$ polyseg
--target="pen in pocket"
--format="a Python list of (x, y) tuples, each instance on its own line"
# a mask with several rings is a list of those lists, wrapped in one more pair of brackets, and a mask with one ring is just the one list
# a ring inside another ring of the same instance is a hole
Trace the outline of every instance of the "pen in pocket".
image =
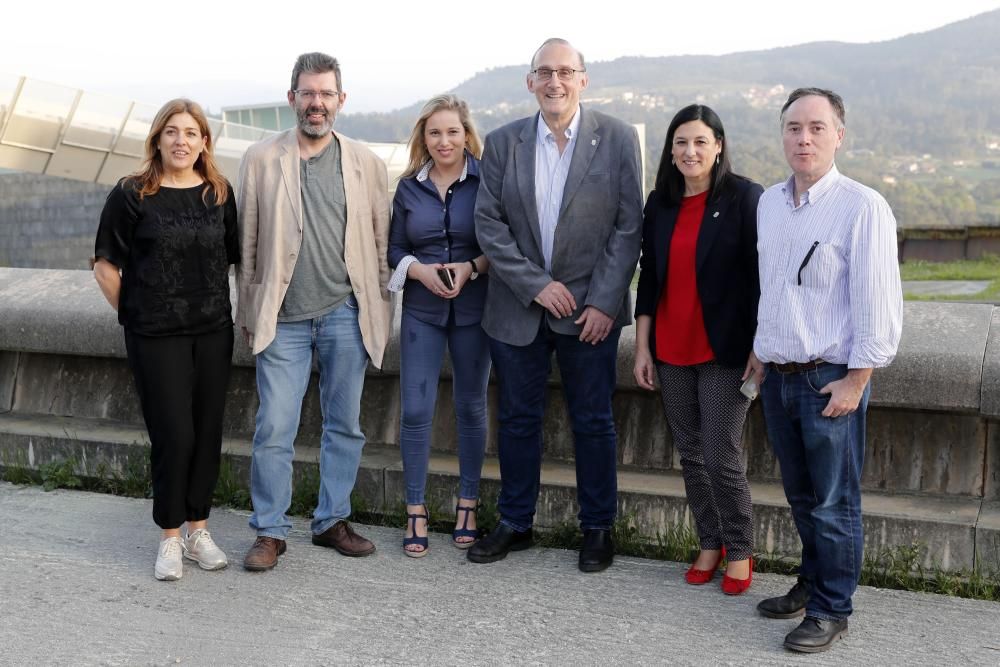
[(797, 284), (800, 285), (802, 284), (801, 275), (802, 271), (807, 265), (811, 257), (819, 244), (819, 242), (815, 241), (810, 248), (802, 262), (798, 270), (797, 279)]

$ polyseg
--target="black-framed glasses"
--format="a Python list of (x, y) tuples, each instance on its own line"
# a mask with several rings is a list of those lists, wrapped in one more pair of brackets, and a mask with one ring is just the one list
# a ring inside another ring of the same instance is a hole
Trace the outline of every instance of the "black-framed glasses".
[(305, 90), (292, 90), (293, 94), (300, 99), (306, 101), (311, 101), (315, 99), (320, 99), (326, 102), (330, 102), (339, 97), (340, 93), (334, 90), (323, 90), (319, 91)]
[(568, 81), (572, 79), (576, 73), (585, 72), (587, 69), (560, 68), (556, 69), (546, 68), (538, 68), (530, 71), (538, 80), (545, 81), (551, 80), (554, 74), (562, 81)]

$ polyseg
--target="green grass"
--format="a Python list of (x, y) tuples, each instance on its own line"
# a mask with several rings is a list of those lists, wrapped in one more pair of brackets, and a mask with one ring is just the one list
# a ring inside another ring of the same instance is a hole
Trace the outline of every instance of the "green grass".
[(299, 466), (293, 470), (293, 487), (291, 504), (288, 513), (293, 515), (311, 517), (312, 511), (318, 503), (319, 480), (319, 464), (317, 460), (313, 465)]
[(72, 457), (61, 461), (55, 461), (39, 466), (39, 471), (41, 478), (43, 487), (46, 491), (50, 491), (60, 488), (74, 489), (82, 487), (82, 482), (75, 472), (76, 462)]
[(988, 256), (977, 260), (959, 260), (948, 262), (931, 262), (920, 260), (909, 261), (900, 265), (901, 276), (903, 280), (987, 280), (991, 283), (981, 292), (965, 295), (928, 295), (906, 294), (905, 299), (912, 301), (988, 301), (1000, 302), (1000, 257)]
[(987, 288), (977, 293), (958, 295), (945, 295), (941, 294), (933, 295), (915, 294), (907, 293), (903, 295), (906, 301), (920, 301), (953, 302), (957, 301), (966, 302), (993, 302), (1000, 303), (1000, 280), (994, 280), (989, 284)]
[(225, 506), (240, 509), (251, 509), (250, 493), (245, 481), (234, 469), (231, 458), (227, 455), (223, 455), (220, 464), (219, 474), (212, 503), (216, 506)]
[(27, 460), (26, 454), (23, 450), (19, 450), (16, 454), (15, 460), (6, 464), (3, 469), (1, 479), (6, 482), (18, 485), (32, 485), (41, 483), (40, 477), (36, 471), (31, 470)]
[(114, 470), (109, 470), (105, 464), (100, 464), (93, 478), (89, 478), (84, 482), (88, 490), (135, 498), (152, 498), (152, 485), (150, 463), (148, 457), (130, 457), (121, 473)]
[(993, 281), (1000, 280), (1000, 256), (989, 256), (978, 260), (959, 260), (948, 262), (931, 262), (920, 260), (910, 261), (900, 264), (900, 271), (902, 280), (989, 280)]

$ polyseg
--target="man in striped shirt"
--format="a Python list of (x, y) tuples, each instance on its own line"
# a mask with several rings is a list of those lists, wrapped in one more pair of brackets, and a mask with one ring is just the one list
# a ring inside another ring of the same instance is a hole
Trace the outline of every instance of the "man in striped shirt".
[(747, 369), (762, 379), (761, 392), (768, 436), (780, 464), (784, 488), (803, 546), (799, 581), (786, 595), (762, 601), (757, 608), (765, 617), (790, 618), (806, 613), (803, 622), (785, 638), (785, 648), (803, 652), (824, 651), (845, 634), (862, 563), (863, 545), (860, 481), (864, 457), (866, 412), (873, 368), (888, 366), (895, 355), (901, 334), (902, 306), (894, 217), (882, 195), (840, 174), (833, 161), (845, 134), (843, 99), (834, 92), (816, 88), (795, 89), (780, 112), (784, 152), (793, 174), (787, 181), (769, 188), (760, 199), (758, 211), (758, 242), (761, 294), (753, 355)]

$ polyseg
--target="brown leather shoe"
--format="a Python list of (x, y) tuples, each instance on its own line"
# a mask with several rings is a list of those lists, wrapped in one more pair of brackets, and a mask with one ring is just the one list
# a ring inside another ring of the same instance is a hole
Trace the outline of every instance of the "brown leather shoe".
[(367, 556), (375, 552), (376, 548), (374, 544), (354, 531), (346, 520), (340, 520), (321, 534), (313, 534), (312, 539), (312, 544), (335, 549), (342, 555), (353, 557)]
[(272, 569), (277, 563), (278, 557), (285, 553), (287, 547), (285, 540), (264, 536), (259, 536), (246, 554), (244, 560), (244, 566), (246, 570), (255, 571), (266, 571)]

